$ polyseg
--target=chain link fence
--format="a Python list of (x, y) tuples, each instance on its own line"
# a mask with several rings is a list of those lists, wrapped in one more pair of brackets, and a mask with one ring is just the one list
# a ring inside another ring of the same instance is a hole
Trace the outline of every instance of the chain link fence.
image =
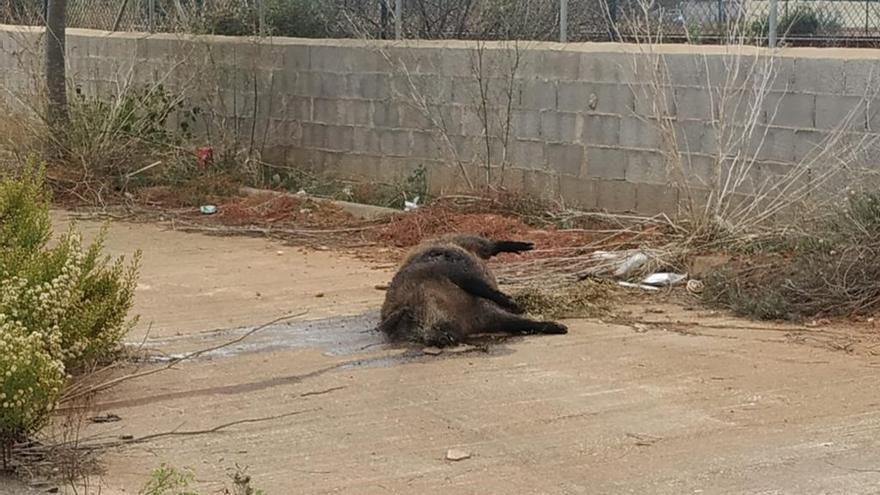
[[(588, 41), (602, 41), (638, 37), (646, 27), (655, 34), (662, 32), (664, 42), (719, 43), (730, 37), (731, 25), (758, 42), (765, 42), (772, 27), (771, 13), (775, 8), (777, 37), (791, 44), (834, 45), (880, 45), (880, 0), (68, 0), (68, 25), (72, 27), (130, 31), (208, 33), (230, 35), (266, 34), (299, 37), (353, 37), (440, 39), (510, 39)], [(0, 0), (0, 23), (41, 25), (46, 0)]]

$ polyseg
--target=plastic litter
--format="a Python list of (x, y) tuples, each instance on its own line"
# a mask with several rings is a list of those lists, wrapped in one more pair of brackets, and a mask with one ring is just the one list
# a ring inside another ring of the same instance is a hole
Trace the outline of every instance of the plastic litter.
[(671, 286), (679, 284), (687, 279), (687, 274), (679, 274), (673, 273), (661, 272), (659, 273), (655, 273), (645, 278), (641, 282), (642, 284), (654, 286)]
[(644, 265), (648, 261), (648, 257), (646, 254), (639, 252), (630, 256), (623, 261), (614, 272), (614, 277), (623, 278)]
[(217, 212), (217, 207), (213, 205), (205, 205), (200, 207), (200, 212), (205, 215), (209, 215), (213, 214)]
[(617, 285), (628, 288), (636, 288), (651, 291), (658, 291), (661, 290), (657, 287), (649, 285), (632, 283), (631, 282), (619, 281)]
[(418, 203), (420, 198), (417, 196), (411, 201), (405, 200), (404, 203), (404, 211), (411, 211), (416, 209), (420, 206)]

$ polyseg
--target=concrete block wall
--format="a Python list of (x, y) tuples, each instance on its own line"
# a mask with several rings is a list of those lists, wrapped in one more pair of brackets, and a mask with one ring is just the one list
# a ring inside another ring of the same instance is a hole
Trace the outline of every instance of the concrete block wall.
[[(521, 44), (485, 43), (479, 51), (469, 42), (367, 42), (356, 40), (274, 39), (256, 43), (250, 40), (220, 37), (179, 38), (174, 36), (70, 30), (67, 38), (72, 77), (91, 93), (109, 92), (123, 76), (144, 82), (160, 80), (209, 105), (206, 110), (244, 132), (258, 134), (264, 159), (352, 178), (387, 181), (402, 178), (420, 165), (426, 167), (433, 192), (461, 190), (464, 170), (475, 185), (485, 181), (485, 162), (493, 164), (492, 179), (498, 181), (503, 163), (505, 186), (584, 207), (645, 213), (674, 212), (682, 195), (681, 180), (704, 190), (717, 170), (719, 143), (731, 136), (719, 136), (719, 118), (730, 128), (744, 124), (755, 87), (739, 74), (756, 61), (754, 48), (737, 57), (721, 47), (659, 46), (653, 54), (662, 54), (669, 75), (656, 80), (656, 55), (646, 55), (630, 44)], [(871, 95), (880, 79), (880, 50), (788, 49), (774, 63), (775, 78), (757, 115), (760, 138), (744, 147), (758, 159), (753, 171), (756, 184), (769, 174), (781, 173), (810, 155), (851, 114), (849, 132), (855, 141), (880, 131), (880, 101)], [(15, 49), (40, 39), (39, 31), (1, 26), (3, 84), (20, 87), (28, 76)], [(670, 163), (683, 163), (678, 176), (670, 175)], [(721, 92), (735, 96), (719, 102)], [(671, 149), (670, 135), (679, 145)], [(748, 194), (750, 184), (740, 186)]]

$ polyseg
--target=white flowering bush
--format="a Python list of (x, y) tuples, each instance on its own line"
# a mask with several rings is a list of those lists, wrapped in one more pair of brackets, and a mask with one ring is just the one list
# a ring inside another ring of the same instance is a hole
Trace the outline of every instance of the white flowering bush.
[(61, 360), (46, 349), (42, 334), (35, 332), (31, 333), (22, 325), (0, 314), (0, 439), (4, 439), (6, 443), (23, 439), (29, 434), (43, 426), (56, 402), (64, 382), (64, 366)]
[(44, 187), (42, 168), (29, 165), (18, 177), (0, 179), (0, 319), (0, 442), (4, 447), (4, 462), (9, 457), (9, 445), (41, 428), (55, 405), (66, 378), (96, 363), (113, 359), (120, 348), (121, 340), (134, 321), (127, 318), (133, 302), (139, 256), (136, 252), (134, 263), (127, 266), (123, 258), (114, 260), (102, 254), (105, 230), (92, 244), (84, 245), (81, 235), (72, 226), (51, 249), (47, 247), (51, 234), (49, 211), (49, 196)]

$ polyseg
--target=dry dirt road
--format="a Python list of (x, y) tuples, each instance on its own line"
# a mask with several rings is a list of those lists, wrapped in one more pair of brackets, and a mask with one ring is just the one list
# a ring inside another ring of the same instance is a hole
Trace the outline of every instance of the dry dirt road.
[[(812, 344), (823, 332), (802, 329), (797, 340), (779, 329), (707, 316), (689, 316), (693, 325), (679, 328), (669, 321), (681, 318), (673, 312), (645, 314), (661, 324), (635, 327), (588, 320), (569, 321), (569, 335), (511, 340), (484, 353), (472, 352), (434, 356), (388, 347), (368, 330), (384, 294), (374, 289), (392, 275), (342, 254), (299, 250), (265, 240), (211, 237), (168, 231), (157, 225), (114, 224), (108, 245), (111, 252), (124, 253), (140, 246), (145, 252), (136, 308), (142, 319), (131, 341), (147, 338), (147, 344), (171, 353), (200, 348), (241, 335), (245, 329), (286, 313), (308, 310), (307, 322), (275, 326), (242, 343), (165, 372), (124, 384), (98, 398), (98, 409), (121, 416), (120, 422), (88, 426), (85, 435), (140, 437), (174, 430), (179, 434), (112, 450), (104, 455), (103, 494), (136, 493), (150, 470), (164, 463), (193, 469), (205, 494), (219, 489), (233, 465), (243, 465), (267, 494), (422, 494), (646, 494), (880, 494), (880, 360), (869, 353), (849, 354)], [(232, 422), (261, 419), (206, 435), (185, 434)], [(464, 451), (471, 457), (457, 462), (445, 460), (448, 448)]]

